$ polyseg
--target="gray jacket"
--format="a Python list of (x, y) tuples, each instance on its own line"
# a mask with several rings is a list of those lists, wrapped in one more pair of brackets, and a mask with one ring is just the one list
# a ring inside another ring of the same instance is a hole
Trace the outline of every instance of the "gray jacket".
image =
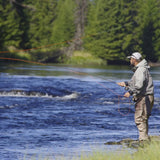
[(134, 95), (132, 96), (137, 98), (136, 99), (140, 98), (146, 95), (153, 95), (154, 93), (154, 88), (152, 78), (150, 74), (148, 69), (151, 68), (148, 65), (147, 61), (144, 59), (139, 63), (138, 64), (138, 65), (134, 67), (134, 73), (130, 81), (124, 83), (126, 83), (126, 90), (128, 90), (131, 95)]

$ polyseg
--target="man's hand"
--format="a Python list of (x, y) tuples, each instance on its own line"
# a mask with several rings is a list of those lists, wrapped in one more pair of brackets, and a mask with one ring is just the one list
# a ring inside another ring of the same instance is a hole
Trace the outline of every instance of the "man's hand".
[(124, 97), (129, 98), (130, 97), (130, 93), (128, 92), (127, 91), (124, 95)]
[[(121, 82), (117, 83), (117, 84), (122, 87), (126, 87), (126, 86), (125, 82)], [(127, 98), (129, 98), (130, 97), (130, 93), (128, 92), (126, 92), (123, 96)]]
[(120, 85), (119, 86), (123, 87), (127, 86), (125, 84), (125, 82), (120, 82), (116, 84)]

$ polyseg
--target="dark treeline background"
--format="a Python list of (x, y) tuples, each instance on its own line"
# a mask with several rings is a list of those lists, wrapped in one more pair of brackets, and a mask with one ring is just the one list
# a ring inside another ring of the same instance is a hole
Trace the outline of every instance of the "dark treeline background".
[(0, 0), (0, 57), (15, 57), (42, 62), (63, 62), (67, 58), (71, 57), (74, 51), (84, 51), (89, 52), (95, 56), (103, 59), (109, 63), (119, 63), (124, 61), (125, 57), (133, 52), (138, 51), (142, 53), (146, 59), (152, 62), (160, 61), (160, 0)]

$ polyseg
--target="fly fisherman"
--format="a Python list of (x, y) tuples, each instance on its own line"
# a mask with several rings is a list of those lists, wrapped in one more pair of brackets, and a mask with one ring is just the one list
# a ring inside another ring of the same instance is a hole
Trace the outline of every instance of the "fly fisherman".
[(148, 65), (146, 60), (142, 58), (141, 54), (137, 52), (135, 52), (130, 56), (126, 57), (130, 59), (130, 63), (133, 68), (133, 71), (134, 73), (130, 81), (126, 82), (121, 82), (117, 83), (119, 86), (124, 87), (128, 91), (123, 96), (129, 98), (127, 97), (133, 96), (133, 99), (135, 103), (135, 122), (137, 127), (139, 131), (139, 141), (141, 142), (147, 140), (149, 140), (148, 131), (148, 121), (150, 114), (151, 116), (151, 111), (153, 106), (154, 100), (154, 88), (152, 78), (150, 74), (148, 69), (150, 68)]

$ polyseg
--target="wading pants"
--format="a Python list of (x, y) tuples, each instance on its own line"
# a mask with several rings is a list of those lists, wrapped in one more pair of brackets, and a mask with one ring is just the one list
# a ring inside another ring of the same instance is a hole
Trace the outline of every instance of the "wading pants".
[(139, 131), (139, 141), (146, 140), (150, 139), (149, 138), (148, 133), (148, 121), (149, 117), (151, 114), (152, 109), (154, 101), (154, 96), (152, 95), (147, 95), (143, 97), (138, 100), (135, 105), (135, 122), (137, 127)]

